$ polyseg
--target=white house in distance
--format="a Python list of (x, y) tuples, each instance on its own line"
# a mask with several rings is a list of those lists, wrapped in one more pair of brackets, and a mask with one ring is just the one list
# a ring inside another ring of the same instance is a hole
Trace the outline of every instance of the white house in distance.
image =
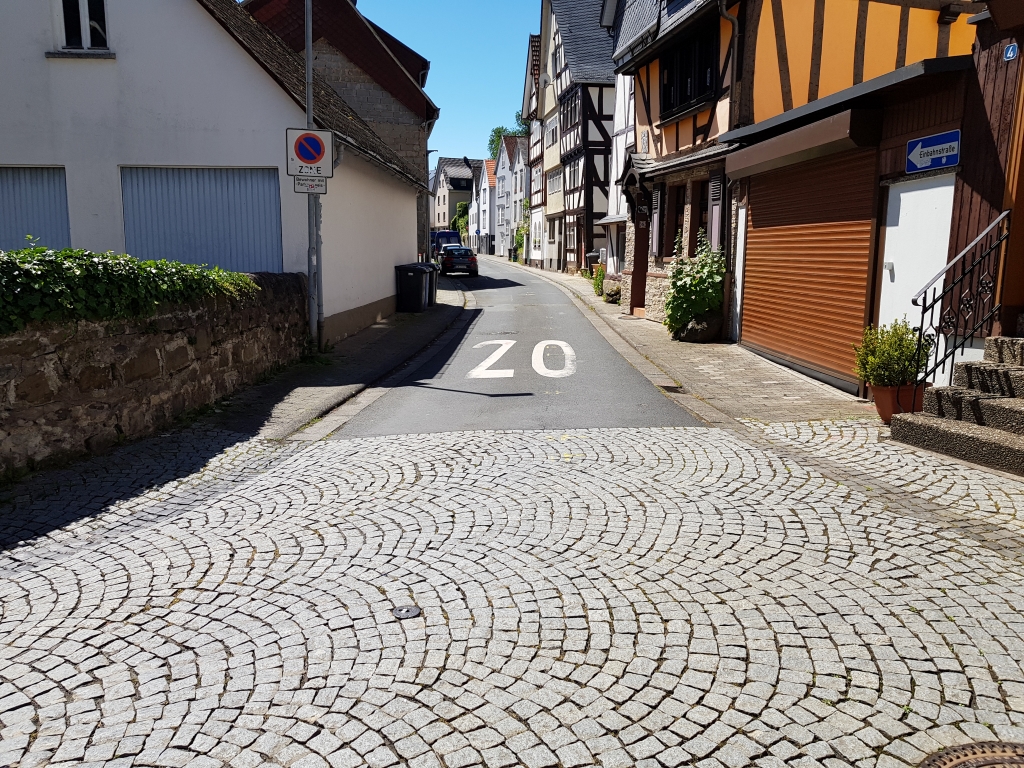
[[(523, 224), (524, 218), (529, 218), (529, 213), (524, 211), (524, 201), (528, 199), (527, 186), (529, 182), (529, 138), (525, 136), (518, 137), (512, 165), (512, 219), (511, 228), (514, 236), (515, 231)], [(524, 240), (523, 250), (527, 251), (529, 247), (528, 243), (529, 237)]]
[(483, 160), (468, 160), (464, 158), (454, 158), (440, 157), (438, 161), (431, 182), (431, 230), (449, 230), (452, 220), (457, 214), (457, 207), (460, 202), (470, 203), (473, 195), (474, 179), (479, 175), (483, 164)]
[(515, 244), (515, 233), (523, 219), (523, 202), (526, 197), (525, 188), (528, 172), (528, 138), (519, 136), (504, 136), (496, 165), (497, 193), (496, 222), (497, 240), (497, 254), (506, 256)]
[(495, 172), (496, 160), (485, 160), (483, 169), (476, 181), (470, 208), (469, 239), (475, 252), (482, 254), (495, 254), (495, 218), (497, 181)]
[[(242, 271), (306, 272), (307, 202), (286, 174), (286, 129), (306, 126), (304, 59), (233, 0), (62, 0), (8, 0), (0, 10), (0, 154), (0, 200), (7, 201), (0, 222), (0, 249), (20, 246), (26, 233), (38, 236), (44, 245), (127, 252), (141, 258), (166, 258)], [(339, 160), (323, 201), (325, 339), (338, 340), (395, 310), (395, 265), (417, 260), (417, 194), (426, 192), (425, 174), (397, 155), (319, 75), (316, 80), (315, 119), (318, 128), (333, 131)]]

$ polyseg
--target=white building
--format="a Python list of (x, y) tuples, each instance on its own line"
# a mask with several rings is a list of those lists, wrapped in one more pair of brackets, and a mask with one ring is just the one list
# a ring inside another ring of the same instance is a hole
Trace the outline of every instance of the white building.
[(506, 257), (515, 244), (515, 233), (523, 219), (522, 206), (525, 196), (524, 185), (527, 173), (527, 154), (528, 141), (527, 137), (511, 136), (504, 136), (495, 169), (496, 181), (496, 206), (495, 210), (496, 242), (496, 253)]
[(607, 234), (605, 262), (607, 274), (620, 274), (625, 265), (626, 235), (626, 225), (629, 218), (626, 199), (619, 181), (624, 172), (627, 159), (635, 144), (634, 77), (620, 74), (616, 78), (609, 198), (607, 215), (595, 223), (604, 227)]
[[(307, 255), (307, 197), (296, 193), (286, 171), (286, 129), (305, 127), (303, 59), (233, 0), (79, 0), (78, 19), (64, 15), (74, 0), (8, 0), (0, 10), (0, 156), (0, 200), (8, 201), (0, 223), (0, 248), (18, 247), (26, 233), (38, 236), (44, 245), (128, 252), (142, 258), (168, 258), (244, 271), (305, 272)], [(324, 80), (317, 78), (315, 119), (319, 128), (333, 131), (339, 161), (322, 202), (326, 338), (334, 341), (394, 312), (395, 265), (417, 260), (417, 193), (426, 192), (421, 173), (392, 151)]]
[[(513, 248), (514, 244), (515, 233), (523, 223), (524, 217), (529, 219), (529, 212), (524, 212), (524, 202), (529, 199), (528, 186), (530, 182), (529, 149), (529, 137), (517, 137), (515, 151), (513, 157), (511, 170), (512, 180), (511, 203), (511, 227), (513, 235)], [(529, 235), (523, 243), (523, 250), (529, 250)]]
[(465, 158), (454, 158), (440, 157), (431, 179), (431, 230), (449, 230), (452, 220), (457, 214), (458, 204), (462, 202), (471, 203), (473, 192), (474, 180), (479, 174), (483, 165), (483, 160), (469, 160)]
[(483, 170), (479, 175), (474, 186), (473, 198), (470, 204), (470, 213), (469, 234), (471, 245), (475, 252), (481, 254), (495, 254), (496, 217), (497, 197), (496, 193), (497, 181), (495, 172), (496, 160), (485, 160)]

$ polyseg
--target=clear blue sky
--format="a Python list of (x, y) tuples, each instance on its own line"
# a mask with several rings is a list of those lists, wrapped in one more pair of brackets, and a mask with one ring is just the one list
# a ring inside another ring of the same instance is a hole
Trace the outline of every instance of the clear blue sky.
[(435, 166), (437, 156), (482, 158), (486, 156), (487, 139), (492, 128), (499, 125), (514, 127), (514, 115), (521, 107), (529, 34), (539, 32), (541, 0), (358, 0), (357, 7), (368, 18), (432, 62), (426, 92), (442, 112), (430, 139), (430, 148), (439, 152), (431, 155), (430, 166)]

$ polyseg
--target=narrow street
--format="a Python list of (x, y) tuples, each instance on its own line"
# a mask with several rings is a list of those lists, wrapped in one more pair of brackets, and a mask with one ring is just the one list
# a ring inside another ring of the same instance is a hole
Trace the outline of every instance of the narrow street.
[[(191, 766), (587, 766), (904, 766), (954, 744), (993, 739), (1024, 741), (1024, 633), (1017, 618), (1024, 607), (1024, 482), (891, 444), (875, 420), (768, 423), (739, 419), (726, 428), (705, 428), (629, 366), (555, 285), (529, 272), (484, 259), (481, 278), (464, 281), (476, 304), (465, 330), (328, 439), (301, 441), (250, 437), (206, 421), (24, 483), (6, 503), (0, 569), (0, 765)], [(499, 347), (480, 342), (514, 340), (511, 350), (482, 370), (515, 372), (492, 380), (466, 377)], [(566, 342), (577, 358), (573, 376), (551, 377), (568, 366), (562, 346), (547, 347), (538, 367), (532, 349), (551, 338)], [(420, 615), (399, 620), (392, 610), (419, 607)]]
[(483, 257), (478, 278), (455, 275), (475, 297), (476, 307), (468, 329), (429, 363), (346, 425), (339, 434), (340, 438), (482, 430), (518, 430), (622, 427), (697, 426), (701, 423), (669, 400), (616, 353), (572, 303), (570, 299), (548, 280)]

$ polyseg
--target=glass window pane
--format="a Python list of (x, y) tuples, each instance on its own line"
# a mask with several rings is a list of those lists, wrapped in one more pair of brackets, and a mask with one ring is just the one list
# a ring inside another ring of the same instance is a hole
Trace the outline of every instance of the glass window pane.
[(108, 43), (107, 38), (105, 16), (104, 0), (88, 0), (89, 25), (90, 43), (90, 48), (108, 48)]
[(63, 9), (65, 40), (65, 47), (70, 48), (82, 48), (81, 20), (79, 5), (79, 0), (63, 0), (62, 5)]

